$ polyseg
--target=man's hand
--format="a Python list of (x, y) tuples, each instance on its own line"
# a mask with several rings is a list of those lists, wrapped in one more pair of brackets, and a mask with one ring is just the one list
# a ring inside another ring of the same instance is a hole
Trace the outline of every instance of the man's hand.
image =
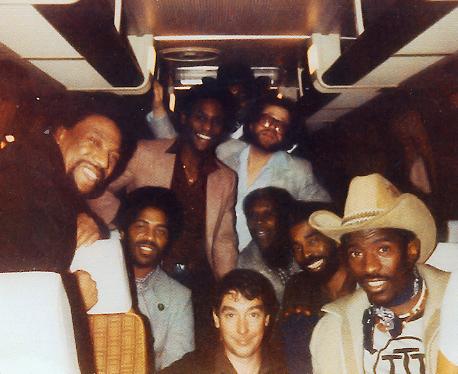
[(73, 273), (76, 277), (78, 285), (85, 309), (87, 311), (93, 307), (97, 303), (98, 299), (98, 292), (96, 282), (94, 281), (89, 273), (83, 270), (78, 270)]
[(165, 117), (167, 113), (163, 103), (163, 100), (164, 92), (163, 88), (159, 82), (155, 80), (153, 83), (153, 91), (154, 95), (153, 99), (152, 108), (154, 115), (155, 118), (160, 118)]
[(77, 243), (76, 248), (83, 246), (87, 246), (102, 238), (101, 237), (101, 234), (98, 226), (94, 219), (85, 213), (80, 213), (77, 218)]

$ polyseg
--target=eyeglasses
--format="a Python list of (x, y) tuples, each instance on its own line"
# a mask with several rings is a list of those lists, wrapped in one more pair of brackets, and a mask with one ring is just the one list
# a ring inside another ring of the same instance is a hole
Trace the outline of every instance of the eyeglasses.
[(257, 122), (259, 124), (266, 128), (273, 127), (277, 133), (283, 133), (285, 132), (287, 127), (288, 127), (288, 122), (282, 121), (277, 119), (273, 117), (267, 113), (262, 113)]

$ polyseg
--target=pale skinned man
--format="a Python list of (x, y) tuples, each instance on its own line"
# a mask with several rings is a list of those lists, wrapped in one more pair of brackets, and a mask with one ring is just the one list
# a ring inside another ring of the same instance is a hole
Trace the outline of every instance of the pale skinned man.
[(282, 374), (287, 372), (280, 357), (275, 355), (269, 347), (270, 332), (274, 322), (277, 308), (275, 293), (269, 281), (259, 273), (250, 270), (238, 269), (227, 274), (217, 285), (215, 292), (212, 311), (214, 325), (219, 331), (219, 342), (211, 341), (207, 342), (207, 346), (202, 349), (188, 354), (161, 373), (166, 374), (196, 373), (203, 374), (223, 373), (228, 374)]

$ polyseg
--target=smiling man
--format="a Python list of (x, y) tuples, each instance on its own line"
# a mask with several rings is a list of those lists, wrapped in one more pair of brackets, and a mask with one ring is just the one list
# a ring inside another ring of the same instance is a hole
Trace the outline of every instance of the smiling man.
[(286, 370), (280, 357), (269, 348), (269, 340), (277, 309), (277, 303), (274, 291), (269, 281), (259, 273), (249, 270), (237, 269), (229, 273), (218, 283), (214, 294), (213, 307), (213, 320), (215, 327), (219, 330), (220, 344), (210, 340), (204, 349), (187, 354), (184, 358), (160, 373), (163, 374), (177, 374), (188, 373), (211, 374), (219, 373), (232, 374), (285, 374)]
[(70, 301), (80, 363), (83, 373), (93, 373), (91, 345), (86, 327), (86, 314), (84, 308), (88, 309), (97, 301), (95, 283), (87, 272), (79, 271), (75, 272), (76, 280), (69, 270), (76, 248), (85, 243), (99, 238), (99, 229), (96, 223), (96, 237), (80, 235), (80, 223), (92, 214), (85, 201), (85, 197), (101, 186), (114, 169), (120, 154), (122, 136), (111, 106), (106, 106), (100, 101), (85, 100), (81, 103), (62, 104), (67, 114), (66, 118), (58, 116), (53, 117), (57, 124), (54, 130), (40, 131), (33, 129), (28, 132), (14, 134), (15, 140), (0, 151), (0, 272), (21, 272), (34, 271), (55, 272), (62, 275)]
[(253, 238), (246, 248), (239, 254), (237, 268), (251, 269), (257, 271), (264, 275), (272, 284), (275, 290), (279, 304), (281, 303), (286, 282), (294, 271), (293, 264), (288, 237), (288, 217), (289, 209), (293, 200), (290, 194), (285, 190), (274, 187), (266, 187), (252, 192), (246, 197), (243, 204), (245, 213), (247, 217), (248, 227)]
[(280, 327), (282, 332), (289, 374), (307, 374), (312, 373), (311, 360), (309, 346), (312, 330), (322, 315), (321, 308), (326, 304), (352, 292), (355, 288), (355, 282), (348, 272), (344, 262), (340, 258), (335, 241), (327, 237), (309, 225), (308, 221), (311, 213), (323, 209), (334, 210), (330, 203), (295, 201), (290, 208), (289, 221), (289, 234), (294, 257), (296, 262), (300, 267), (301, 271), (291, 276), (286, 285), (284, 294), (280, 319)]
[(448, 274), (423, 265), (435, 247), (436, 231), (434, 220), (426, 206), (413, 194), (402, 194), (388, 181), (378, 174), (354, 178), (350, 185), (343, 219), (328, 211), (319, 211), (312, 214), (309, 221), (312, 226), (334, 240), (341, 242), (341, 249), (349, 270), (361, 287), (358, 291), (323, 307), (326, 313), (315, 328), (310, 347), (312, 355), (314, 373), (434, 373), (436, 366), (438, 349), (437, 340), (441, 301), (448, 281)]
[(181, 208), (171, 190), (157, 187), (144, 187), (131, 192), (121, 206), (117, 216), (123, 243), (127, 258), (135, 279), (138, 306), (140, 310), (149, 320), (154, 341), (155, 364), (157, 370), (164, 368), (180, 358), (186, 353), (194, 350), (194, 329), (193, 314), (190, 290), (171, 278), (161, 269), (160, 264), (164, 254), (168, 250), (171, 243), (176, 239), (181, 228)]
[(107, 223), (111, 223), (119, 204), (118, 193), (122, 190), (129, 192), (137, 188), (147, 186), (159, 186), (172, 189), (183, 208), (184, 215), (182, 235), (173, 242), (169, 251), (164, 254), (162, 267), (165, 272), (192, 290), (193, 303), (196, 317), (196, 344), (206, 339), (207, 332), (202, 332), (209, 321), (200, 321), (201, 316), (209, 316), (209, 303), (207, 290), (213, 282), (235, 267), (237, 254), (234, 224), (234, 213), (236, 182), (236, 174), (215, 158), (214, 149), (225, 136), (229, 116), (225, 95), (212, 87), (200, 86), (192, 89), (186, 98), (180, 114), (182, 121), (180, 134), (176, 140), (148, 140), (140, 141), (123, 174), (111, 183), (101, 197), (91, 202), (91, 206)]
[(122, 142), (121, 132), (116, 122), (101, 111), (94, 105), (82, 105), (71, 113), (76, 114), (66, 121), (59, 121), (55, 131), (35, 132), (28, 134), (16, 134), (16, 140), (0, 151), (0, 228), (1, 254), (0, 271), (53, 271), (61, 273), (68, 270), (75, 250), (82, 243), (77, 234), (77, 225), (81, 216), (86, 216), (91, 213), (83, 199), (102, 184), (112, 172), (118, 161)]

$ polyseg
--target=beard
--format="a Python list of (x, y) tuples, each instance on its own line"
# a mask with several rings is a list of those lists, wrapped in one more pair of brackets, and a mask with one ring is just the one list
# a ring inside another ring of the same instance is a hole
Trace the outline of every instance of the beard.
[(279, 151), (285, 150), (285, 142), (283, 141), (278, 143), (272, 144), (266, 147), (260, 143), (255, 134), (253, 134), (250, 140), (251, 144), (260, 149), (266, 152), (273, 153)]

